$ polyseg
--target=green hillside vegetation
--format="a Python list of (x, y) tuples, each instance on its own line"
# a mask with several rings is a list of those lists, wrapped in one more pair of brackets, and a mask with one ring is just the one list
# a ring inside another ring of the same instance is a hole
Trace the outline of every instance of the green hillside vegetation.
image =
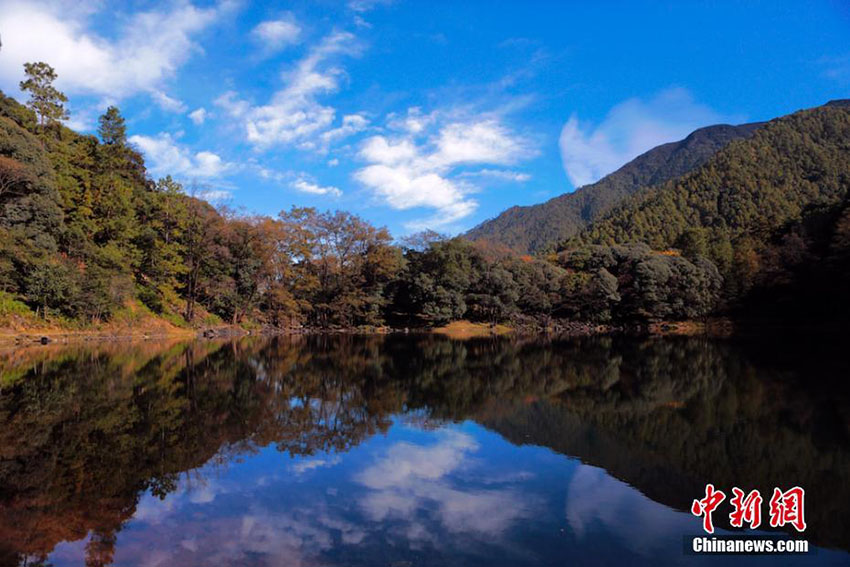
[(141, 154), (128, 144), (124, 119), (114, 106), (100, 117), (98, 137), (77, 134), (61, 124), (54, 115), (36, 113), (45, 103), (35, 96), (28, 109), (6, 96), (0, 97), (0, 290), (10, 305), (26, 304), (37, 317), (62, 324), (83, 325), (123, 318), (129, 312), (154, 314), (180, 325), (224, 322), (242, 323), (262, 309), (261, 322), (277, 323), (299, 319), (321, 324), (375, 323), (383, 303), (379, 290), (388, 273), (396, 271), (399, 259), (387, 233), (348, 213), (322, 213), (309, 209), (294, 209), (275, 219), (239, 216), (225, 210), (218, 211), (203, 200), (189, 195), (180, 184), (168, 177), (154, 181), (148, 177)]
[[(274, 217), (245, 215), (214, 207), (170, 177), (151, 179), (141, 154), (129, 144), (124, 120), (117, 107), (110, 107), (99, 120), (98, 136), (78, 134), (64, 126), (64, 96), (51, 86), (56, 74), (45, 64), (27, 65), (28, 80), (21, 84), (30, 97), (27, 108), (0, 93), (0, 327), (19, 329), (41, 325), (96, 329), (111, 324), (142, 327), (150, 322), (190, 328), (226, 323), (248, 327), (332, 329), (439, 326), (462, 318), (478, 322), (547, 325), (563, 320), (623, 324), (698, 319), (736, 309), (749, 313), (790, 313), (815, 307), (825, 316), (838, 317), (848, 302), (835, 291), (847, 286), (850, 261), (850, 214), (846, 197), (850, 168), (850, 109), (836, 105), (788, 116), (757, 130), (751, 139), (734, 141), (697, 170), (681, 178), (639, 192), (548, 257), (520, 256), (493, 244), (424, 233), (395, 244), (389, 232), (347, 212), (293, 207)], [(636, 176), (648, 183), (681, 167), (690, 167), (704, 149), (743, 131), (724, 126), (658, 152), (656, 166), (647, 154), (632, 164)], [(780, 310), (770, 308), (776, 300), (789, 306)], [(602, 195), (590, 199), (600, 211)]]
[[(676, 250), (689, 259), (705, 257), (715, 264), (723, 277), (726, 300), (748, 309), (754, 301), (764, 303), (766, 290), (777, 300), (784, 298), (788, 309), (820, 303), (822, 315), (831, 312), (833, 307), (847, 307), (837, 294), (848, 274), (848, 231), (850, 227), (847, 190), (850, 185), (850, 107), (840, 100), (827, 105), (776, 119), (758, 130), (750, 139), (732, 142), (699, 169), (680, 178), (642, 190), (619, 205), (607, 215), (561, 245), (561, 262), (590, 245), (618, 245), (641, 242), (656, 250)], [(817, 287), (827, 296), (811, 293)]]
[(616, 204), (643, 187), (655, 185), (680, 176), (700, 166), (731, 141), (749, 137), (762, 123), (756, 123), (737, 126), (717, 125), (696, 130), (683, 140), (662, 145), (648, 151), (597, 182), (537, 205), (511, 208), (472, 229), (465, 235), (472, 240), (482, 239), (494, 244), (500, 244), (521, 253), (539, 253), (552, 250), (558, 243), (575, 235), (589, 224), (611, 210)]

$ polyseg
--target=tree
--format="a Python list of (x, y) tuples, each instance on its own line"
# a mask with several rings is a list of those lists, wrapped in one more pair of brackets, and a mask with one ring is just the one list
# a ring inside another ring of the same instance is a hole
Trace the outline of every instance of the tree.
[(708, 251), (708, 245), (706, 231), (699, 227), (687, 229), (682, 233), (676, 242), (676, 247), (681, 250), (682, 255), (689, 259), (693, 259), (699, 256), (706, 256)]
[(47, 319), (49, 308), (64, 309), (68, 310), (69, 305), (68, 299), (76, 294), (76, 284), (67, 265), (48, 259), (36, 259), (27, 266), (25, 276), (25, 295), (32, 305), (36, 305), (36, 312), (40, 314), (42, 318)]
[(243, 318), (259, 301), (267, 286), (273, 270), (272, 257), (274, 250), (274, 242), (269, 239), (263, 229), (265, 224), (258, 218), (242, 218), (236, 217), (227, 219), (224, 241), (228, 249), (228, 260), (227, 264), (228, 280), (232, 283), (218, 299), (226, 302), (225, 308), (232, 324), (240, 324)]
[(422, 252), (411, 249), (406, 254), (407, 264), (405, 275), (406, 282), (396, 297), (396, 310), (404, 313), (412, 319), (429, 324), (441, 324), (463, 318), (468, 310), (468, 297), (472, 284), (480, 279), (484, 261), (472, 243), (459, 237), (450, 240), (433, 242)]
[(34, 177), (23, 163), (10, 157), (0, 155), (0, 203), (9, 195), (18, 194), (24, 190), (25, 186), (33, 182)]
[(53, 82), (58, 77), (55, 71), (49, 64), (43, 62), (25, 63), (24, 68), (27, 79), (20, 82), (21, 90), (30, 94), (29, 107), (38, 115), (39, 125), (43, 127), (68, 118), (68, 112), (64, 105), (68, 99), (64, 94), (53, 86)]
[(299, 224), (266, 218), (261, 220), (258, 226), (264, 240), (272, 249), (269, 259), (268, 274), (269, 279), (261, 302), (271, 324), (278, 327), (293, 326), (298, 322), (304, 320), (312, 311), (312, 297), (318, 287), (318, 281), (311, 265), (313, 236)]
[(502, 265), (496, 263), (483, 266), (479, 277), (473, 282), (467, 295), (470, 318), (494, 324), (505, 320), (515, 313), (519, 294), (513, 275)]
[(195, 316), (197, 303), (203, 292), (204, 284), (209, 281), (209, 268), (214, 260), (216, 244), (216, 240), (221, 230), (222, 219), (209, 204), (191, 196), (187, 203), (186, 222), (183, 238), (185, 272), (183, 276), (183, 292), (186, 302), (184, 316), (188, 322), (192, 322)]
[(428, 229), (407, 236), (402, 239), (402, 243), (404, 248), (421, 252), (427, 249), (433, 243), (444, 241), (450, 239), (447, 235), (439, 233), (433, 230)]
[(110, 106), (104, 114), (99, 117), (99, 124), (98, 133), (103, 143), (109, 145), (123, 146), (126, 142), (126, 128), (125, 121), (118, 108), (114, 106)]
[(385, 288), (400, 268), (400, 254), (390, 246), (391, 237), (385, 228), (377, 228), (356, 215), (340, 211), (319, 212), (312, 208), (295, 208), (280, 214), (280, 221), (292, 232), (301, 231), (308, 251), (302, 266), (315, 277), (317, 286), (311, 297), (312, 315), (315, 323), (322, 327), (337, 325), (375, 325), (382, 322), (382, 311), (386, 303)]
[(163, 312), (168, 305), (178, 304), (178, 277), (185, 275), (183, 232), (187, 223), (187, 197), (183, 194), (181, 185), (168, 176), (156, 182), (149, 192), (145, 193), (145, 198), (138, 207), (137, 212), (140, 228), (134, 242), (140, 253), (139, 267), (136, 275), (140, 288), (140, 299), (156, 312)]

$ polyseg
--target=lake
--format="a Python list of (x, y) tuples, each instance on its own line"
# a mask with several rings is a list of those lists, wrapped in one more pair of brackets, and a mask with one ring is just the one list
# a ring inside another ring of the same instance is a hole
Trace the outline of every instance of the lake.
[[(153, 342), (37, 347), (0, 352), (0, 565), (113, 565), (476, 566), (774, 564), (776, 557), (696, 556), (685, 554), (685, 537), (703, 534), (701, 520), (688, 511), (709, 482), (729, 493), (732, 487), (759, 488), (767, 501), (774, 486), (806, 488), (806, 535), (815, 553), (779, 559), (790, 565), (845, 565), (850, 563), (850, 387), (846, 345), (816, 338), (746, 339), (597, 337), (576, 339), (506, 338), (457, 341), (430, 335), (344, 336), (247, 337), (236, 341)], [(729, 533), (726, 502), (713, 516), (719, 533)]]

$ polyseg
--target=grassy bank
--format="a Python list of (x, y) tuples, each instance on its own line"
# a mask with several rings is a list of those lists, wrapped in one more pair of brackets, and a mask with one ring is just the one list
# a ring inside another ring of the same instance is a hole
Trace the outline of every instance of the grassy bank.
[[(50, 342), (69, 342), (79, 340), (108, 340), (159, 337), (191, 337), (198, 333), (199, 329), (189, 325), (181, 318), (176, 316), (169, 317), (155, 314), (138, 301), (130, 301), (107, 322), (83, 322), (53, 315), (42, 317), (8, 293), (0, 292), (0, 343), (24, 343), (39, 342), (44, 338)], [(208, 318), (200, 322), (203, 328), (221, 325), (221, 320)]]
[(434, 328), (432, 332), (450, 337), (456, 339), (464, 339), (480, 337), (499, 336), (506, 335), (514, 332), (513, 328), (509, 326), (500, 324), (475, 323), (463, 320), (450, 323), (444, 326)]

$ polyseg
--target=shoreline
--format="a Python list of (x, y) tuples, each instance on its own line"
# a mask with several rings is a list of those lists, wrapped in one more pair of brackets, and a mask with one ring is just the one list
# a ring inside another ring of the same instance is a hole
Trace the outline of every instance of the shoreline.
[(719, 338), (738, 336), (745, 337), (754, 333), (830, 333), (847, 328), (838, 323), (796, 322), (768, 320), (735, 320), (728, 318), (716, 318), (700, 321), (666, 321), (615, 325), (569, 321), (554, 321), (544, 324), (527, 321), (507, 324), (484, 323), (461, 320), (435, 327), (347, 327), (325, 328), (301, 327), (276, 328), (270, 327), (247, 328), (239, 326), (225, 325), (190, 328), (164, 325), (81, 330), (65, 329), (55, 327), (41, 328), (0, 327), (0, 348), (21, 348), (33, 346), (103, 342), (129, 342), (180, 339), (190, 340), (231, 339), (247, 336), (344, 335), (434, 334), (457, 340), (498, 337), (560, 336), (571, 337), (624, 335), (649, 337), (704, 336)]
[(493, 337), (545, 335), (572, 336), (591, 336), (621, 334), (629, 334), (653, 336), (696, 335), (726, 336), (733, 333), (734, 325), (728, 320), (705, 322), (686, 321), (682, 322), (664, 322), (647, 325), (621, 326), (564, 321), (554, 323), (550, 325), (528, 324), (509, 325), (503, 324), (477, 323), (461, 320), (437, 327), (423, 327), (317, 328), (271, 328), (247, 329), (237, 326), (225, 326), (187, 329), (178, 327), (137, 328), (129, 327), (116, 329), (68, 330), (54, 328), (21, 330), (12, 328), (0, 328), (0, 348), (21, 348), (53, 344), (73, 344), (97, 342), (128, 342), (176, 339), (226, 339), (247, 336), (274, 336), (360, 334), (435, 334), (458, 340)]
[(644, 324), (616, 325), (561, 321), (546, 325), (526, 323), (508, 324), (473, 323), (465, 320), (457, 321), (438, 327), (407, 327), (293, 328), (265, 328), (249, 329), (237, 326), (223, 326), (192, 328), (173, 327), (98, 329), (88, 330), (0, 328), (0, 350), (12, 350), (50, 345), (75, 345), (91, 343), (133, 343), (151, 341), (182, 340), (224, 340), (252, 336), (271, 337), (280, 336), (331, 335), (388, 335), (393, 334), (416, 335), (438, 335), (454, 340), (468, 340), (484, 338), (529, 337), (538, 336), (571, 338), (620, 335), (651, 338), (656, 337), (695, 337), (728, 338), (777, 333), (790, 334), (829, 334), (847, 328), (839, 324), (800, 323), (769, 321), (735, 320), (723, 318), (703, 321), (669, 321)]

